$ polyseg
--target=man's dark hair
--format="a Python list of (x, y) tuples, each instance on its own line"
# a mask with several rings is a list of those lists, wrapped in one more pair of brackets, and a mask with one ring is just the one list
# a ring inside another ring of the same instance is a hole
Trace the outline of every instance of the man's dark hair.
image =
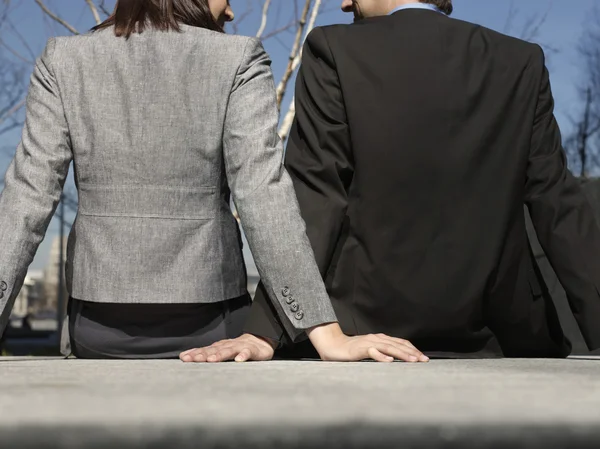
[(432, 4), (439, 8), (442, 12), (448, 15), (450, 15), (453, 11), (453, 9), (452, 0), (420, 0), (421, 3), (425, 3)]
[(113, 26), (116, 36), (129, 38), (134, 33), (141, 33), (148, 27), (164, 31), (181, 31), (180, 25), (182, 24), (209, 29), (214, 31), (223, 32), (223, 28), (219, 25), (213, 16), (208, 5), (208, 0), (117, 0), (114, 13), (105, 21), (92, 29), (96, 31)]

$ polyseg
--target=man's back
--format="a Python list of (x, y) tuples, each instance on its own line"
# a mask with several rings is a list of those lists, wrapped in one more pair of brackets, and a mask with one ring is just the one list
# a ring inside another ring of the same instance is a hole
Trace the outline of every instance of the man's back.
[[(403, 10), (389, 16), (368, 19), (349, 26), (337, 26), (318, 29), (308, 39), (296, 93), (297, 119), (287, 148), (286, 165), (293, 178), (315, 254), (342, 325), (348, 333), (383, 332), (410, 340), (423, 351), (480, 352), (490, 342), (490, 327), (502, 343), (511, 339), (510, 334), (535, 324), (547, 338), (563, 343), (555, 312), (535, 274), (524, 224), (523, 203), (529, 204), (535, 222), (543, 227), (542, 236), (556, 257), (565, 256), (564, 265), (571, 263), (572, 247), (562, 245), (572, 230), (578, 239), (600, 249), (598, 233), (588, 208), (565, 167), (541, 48), (432, 11)], [(600, 316), (598, 293), (591, 290), (598, 284), (599, 269), (585, 281), (573, 278), (579, 304), (593, 297), (593, 315)], [(550, 237), (560, 224), (555, 217), (563, 212), (572, 215), (564, 235)], [(579, 266), (561, 270), (567, 278), (587, 262), (581, 261)], [(600, 344), (600, 335), (594, 335), (588, 341)], [(583, 215), (574, 218), (571, 212), (584, 209)]]
[[(519, 259), (526, 239), (522, 206), (531, 133), (543, 64), (541, 53), (529, 45), (431, 11), (409, 10), (346, 27), (324, 30), (337, 66), (350, 130), (350, 145), (355, 168), (348, 199), (348, 239), (343, 247), (332, 284), (333, 298), (348, 296), (336, 292), (348, 289), (347, 280), (353, 278), (354, 318), (358, 333), (368, 327), (386, 332), (397, 327), (401, 316), (405, 337), (415, 342), (424, 339), (469, 339), (484, 326), (483, 299), (491, 293), (499, 260), (504, 257)], [(508, 234), (520, 244), (511, 249), (504, 244)]]

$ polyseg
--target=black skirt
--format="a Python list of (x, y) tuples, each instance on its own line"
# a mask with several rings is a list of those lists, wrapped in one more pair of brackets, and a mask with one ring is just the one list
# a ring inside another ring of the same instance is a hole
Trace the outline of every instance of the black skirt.
[(78, 358), (93, 359), (142, 359), (177, 358), (182, 351), (198, 347), (208, 346), (219, 340), (239, 337), (241, 333), (251, 306), (251, 299), (249, 294), (241, 297), (217, 303), (175, 304), (135, 304), (93, 303), (71, 298), (69, 302), (69, 330), (72, 354)]

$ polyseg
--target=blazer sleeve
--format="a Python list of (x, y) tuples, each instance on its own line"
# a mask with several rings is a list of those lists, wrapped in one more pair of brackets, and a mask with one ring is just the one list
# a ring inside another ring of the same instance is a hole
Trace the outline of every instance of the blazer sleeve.
[[(348, 206), (348, 195), (354, 172), (354, 164), (351, 148), (350, 134), (342, 92), (333, 55), (329, 46), (325, 29), (316, 27), (307, 38), (303, 52), (303, 60), (296, 82), (296, 115), (287, 147), (285, 165), (292, 179), (302, 214), (321, 275), (325, 278), (330, 266), (342, 229)], [(246, 332), (282, 341), (285, 337), (264, 298), (264, 290), (259, 286), (246, 328)]]
[(288, 334), (294, 338), (313, 326), (337, 321), (313, 254), (291, 180), (283, 165), (283, 145), (277, 133), (278, 119), (274, 82), (270, 66), (271, 62), (259, 41), (251, 38), (248, 43), (232, 89), (226, 114), (223, 139), (225, 167), (232, 195), (267, 295), (272, 303)]
[(593, 212), (578, 182), (568, 170), (565, 153), (562, 147), (560, 131), (553, 113), (554, 103), (549, 78), (549, 73), (544, 64), (544, 57), (541, 48), (537, 47), (537, 52), (534, 63), (539, 67), (539, 94), (533, 127), (531, 146), (527, 172), (525, 201), (541, 244), (547, 256), (567, 294), (570, 306), (590, 350), (600, 348), (600, 231), (594, 217)]
[(23, 284), (28, 268), (32, 261), (59, 202), (72, 157), (72, 153), (68, 128), (54, 70), (52, 64), (56, 40), (50, 38), (43, 54), (36, 62), (32, 76), (26, 103), (26, 117), (21, 141), (5, 176), (4, 189), (0, 197), (0, 334), (4, 332), (16, 298)]

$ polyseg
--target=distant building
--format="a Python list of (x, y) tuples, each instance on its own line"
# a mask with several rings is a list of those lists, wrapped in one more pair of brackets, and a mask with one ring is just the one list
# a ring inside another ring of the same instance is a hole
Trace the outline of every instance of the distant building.
[(63, 240), (63, 260), (60, 262), (60, 237), (55, 237), (52, 243), (48, 263), (44, 272), (44, 283), (45, 303), (43, 309), (50, 310), (57, 310), (58, 303), (59, 268), (62, 264), (63, 290), (63, 297), (65, 304), (68, 297), (64, 275), (64, 268), (66, 261), (66, 256), (67, 236)]
[(10, 319), (12, 327), (21, 327), (24, 318), (33, 313), (34, 313), (43, 301), (44, 293), (44, 286), (43, 271), (38, 271), (30, 270), (27, 274), (22, 288), (15, 300)]

